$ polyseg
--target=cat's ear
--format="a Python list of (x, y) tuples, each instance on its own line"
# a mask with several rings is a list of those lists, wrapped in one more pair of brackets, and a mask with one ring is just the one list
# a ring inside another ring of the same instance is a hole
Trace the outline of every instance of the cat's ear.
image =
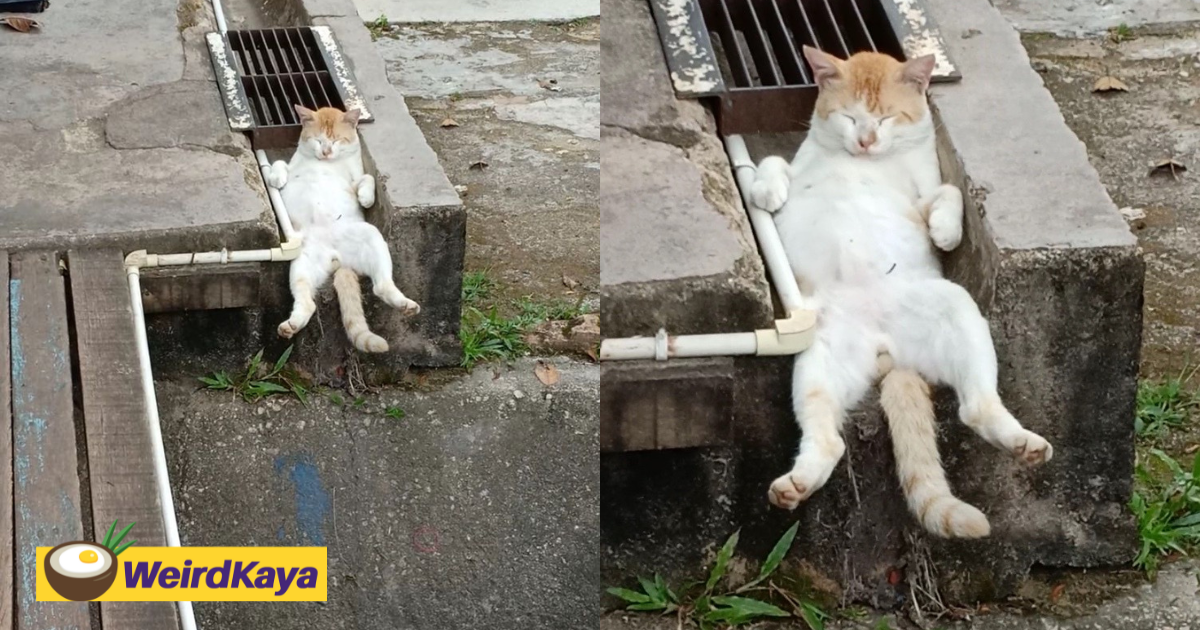
[(930, 83), (931, 77), (936, 64), (936, 59), (933, 54), (929, 54), (910, 60), (904, 64), (902, 71), (902, 80), (913, 85), (918, 88), (923, 92), (927, 89)]
[(315, 121), (315, 112), (296, 103), (293, 108), (299, 117), (301, 124)]
[(819, 86), (823, 87), (831, 81), (841, 77), (841, 68), (842, 60), (815, 48), (805, 45), (803, 49), (803, 53), (814, 73), (814, 78)]
[(343, 121), (352, 125), (357, 126), (361, 115), (361, 110), (354, 108), (344, 112), (342, 119)]

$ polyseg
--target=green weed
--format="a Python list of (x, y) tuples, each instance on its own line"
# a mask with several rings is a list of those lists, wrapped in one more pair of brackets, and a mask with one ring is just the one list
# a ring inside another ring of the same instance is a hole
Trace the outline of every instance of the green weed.
[[(1135, 566), (1152, 575), (1156, 573), (1161, 557), (1173, 553), (1185, 554), (1200, 544), (1200, 452), (1195, 455), (1190, 469), (1185, 470), (1181, 464), (1169, 455), (1158, 449), (1150, 449), (1148, 461), (1139, 462), (1135, 470), (1139, 487), (1133, 494), (1129, 507), (1136, 517), (1141, 543), (1140, 551), (1134, 562)], [(1169, 472), (1169, 478), (1164, 480), (1151, 469), (1156, 462)]]
[(677, 595), (657, 573), (653, 579), (638, 576), (639, 590), (611, 587), (607, 592), (625, 601), (627, 610), (666, 614), (677, 613), (681, 619), (689, 618), (702, 630), (741, 626), (769, 618), (800, 618), (813, 630), (823, 630), (825, 622), (831, 617), (814, 602), (780, 586), (772, 577), (794, 541), (799, 526), (798, 522), (784, 533), (767, 557), (755, 578), (736, 588), (727, 584), (727, 571), (739, 540), (739, 531), (730, 536), (719, 551), (705, 581), (687, 585)]
[(253, 403), (269, 396), (280, 394), (292, 394), (303, 404), (307, 405), (307, 399), (311, 386), (292, 369), (286, 367), (293, 349), (290, 345), (273, 364), (264, 363), (262, 349), (251, 358), (244, 373), (230, 374), (224, 371), (214, 372), (198, 378), (208, 389), (235, 392), (247, 402)]
[(405, 411), (401, 408), (392, 406), (387, 408), (384, 414), (387, 417), (395, 420), (399, 420), (403, 419), (406, 415)]
[(470, 368), (478, 363), (493, 360), (508, 361), (524, 355), (529, 351), (524, 339), (525, 334), (542, 321), (572, 319), (589, 311), (581, 298), (575, 302), (561, 300), (539, 301), (529, 297), (511, 301), (503, 308), (493, 301), (493, 292), (498, 284), (484, 271), (464, 273), (462, 289), (462, 312), (459, 335), (463, 350), (462, 367)]
[(1111, 40), (1115, 43), (1119, 43), (1130, 40), (1134, 38), (1132, 30), (1127, 24), (1123, 23), (1109, 30), (1109, 35)]
[(1184, 387), (1196, 373), (1196, 367), (1189, 371), (1185, 369), (1179, 376), (1163, 380), (1140, 380), (1137, 395), (1137, 410), (1135, 422), (1136, 435), (1141, 438), (1149, 438), (1161, 436), (1168, 429), (1183, 426), (1188, 420), (1193, 409), (1200, 405), (1200, 400), (1195, 392)]
[(378, 18), (366, 24), (373, 41), (377, 40), (382, 35), (389, 30), (389, 21), (386, 15), (381, 14)]

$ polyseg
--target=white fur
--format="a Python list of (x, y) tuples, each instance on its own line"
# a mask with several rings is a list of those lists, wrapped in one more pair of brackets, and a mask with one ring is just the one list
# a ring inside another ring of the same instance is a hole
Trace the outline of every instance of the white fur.
[[(1053, 449), (1043, 438), (1024, 429), (1003, 406), (998, 396), (996, 357), (987, 323), (966, 290), (942, 278), (939, 261), (931, 244), (948, 251), (962, 242), (963, 200), (958, 188), (942, 183), (934, 142), (934, 127), (928, 111), (917, 123), (906, 125), (864, 120), (870, 115), (860, 105), (824, 119), (814, 115), (810, 131), (790, 165), (777, 156), (763, 160), (750, 193), (753, 202), (772, 212), (794, 272), (819, 305), (817, 336), (812, 347), (796, 358), (793, 388), (796, 413), (803, 435), (793, 469), (772, 484), (769, 496), (774, 504), (791, 510), (826, 482), (845, 449), (840, 433), (846, 410), (855, 406), (880, 375), (879, 355), (890, 356), (888, 369), (911, 370), (929, 380), (953, 386), (959, 397), (962, 419), (989, 442), (1033, 464), (1050, 459)], [(987, 534), (987, 522), (978, 511), (950, 496), (941, 471), (932, 431), (932, 412), (916, 402), (910, 384), (886, 397), (900, 473), (913, 475), (920, 501), (909, 497), (914, 512), (956, 506), (956, 513), (945, 512), (944, 527), (931, 527), (929, 514), (919, 514), (930, 530), (943, 535), (974, 536)], [(857, 142), (865, 127), (877, 135), (876, 142), (864, 150)]]
[[(364, 173), (360, 144), (356, 135), (353, 142), (332, 141), (322, 136), (301, 141), (290, 162), (276, 161), (268, 171), (268, 185), (278, 187), (294, 227), (303, 236), (300, 256), (290, 264), (290, 283), (295, 303), (289, 319), (278, 326), (278, 333), (287, 339), (304, 328), (315, 311), (315, 294), (338, 268), (344, 268), (371, 278), (374, 293), (386, 303), (409, 314), (419, 313), (419, 304), (405, 297), (392, 279), (392, 259), (386, 242), (377, 228), (364, 220), (363, 210), (375, 202), (375, 182), (373, 176)], [(386, 342), (369, 332), (362, 317), (361, 298), (356, 282), (347, 278), (337, 291), (348, 334), (361, 351), (386, 351)], [(327, 151), (327, 158), (318, 158)]]

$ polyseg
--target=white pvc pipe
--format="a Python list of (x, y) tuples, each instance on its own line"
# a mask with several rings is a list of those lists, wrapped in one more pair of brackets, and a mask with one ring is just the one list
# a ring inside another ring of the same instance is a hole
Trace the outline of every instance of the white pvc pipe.
[(734, 170), (743, 201), (751, 222), (767, 268), (784, 310), (790, 312), (804, 308), (804, 301), (780, 238), (772, 214), (754, 205), (751, 200), (750, 192), (755, 176), (756, 168), (749, 156), (744, 140), (740, 135), (730, 135), (725, 138), (725, 146)]
[(212, 4), (216, 20), (220, 33), (225, 34), (227, 30), (225, 19), (220, 0), (212, 0)]
[(664, 330), (654, 337), (637, 337), (605, 340), (602, 344), (600, 359), (605, 360), (667, 359), (674, 358), (755, 355), (758, 350), (758, 342), (755, 332), (715, 334), (668, 336)]
[(275, 211), (276, 215), (283, 237), (283, 241), (292, 241), (295, 235), (292, 223), (284, 207), (280, 191), (268, 184), (268, 172), (270, 165), (264, 150), (260, 149), (255, 152), (269, 198)]
[[(141, 370), (143, 392), (146, 402), (146, 421), (150, 433), (156, 486), (163, 514), (163, 523), (167, 545), (173, 547), (181, 547), (176, 515), (161, 430), (146, 331), (138, 268), (129, 266), (127, 272), (134, 323), (137, 352)], [(197, 626), (190, 601), (179, 601), (178, 609), (183, 630), (196, 630)]]

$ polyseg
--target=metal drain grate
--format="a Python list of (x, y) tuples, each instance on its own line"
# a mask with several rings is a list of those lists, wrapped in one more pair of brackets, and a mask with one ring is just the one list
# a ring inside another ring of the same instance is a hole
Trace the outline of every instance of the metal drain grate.
[(800, 47), (810, 45), (843, 58), (860, 51), (885, 52), (903, 60), (933, 52), (938, 58), (934, 81), (954, 81), (961, 77), (946, 56), (940, 35), (916, 0), (655, 0), (651, 1), (677, 93), (681, 96), (719, 97), (718, 122), (722, 134), (800, 131), (807, 126), (818, 91)]
[(359, 122), (370, 122), (372, 118), (360, 98), (332, 35), (326, 27), (291, 27), (253, 30), (229, 30), (224, 37), (217, 33), (209, 33), (208, 41), (213, 64), (232, 128), (251, 132), (255, 149), (291, 148), (298, 141), (300, 122), (293, 106), (299, 104), (307, 108), (336, 107), (344, 110), (355, 106), (363, 112)]

